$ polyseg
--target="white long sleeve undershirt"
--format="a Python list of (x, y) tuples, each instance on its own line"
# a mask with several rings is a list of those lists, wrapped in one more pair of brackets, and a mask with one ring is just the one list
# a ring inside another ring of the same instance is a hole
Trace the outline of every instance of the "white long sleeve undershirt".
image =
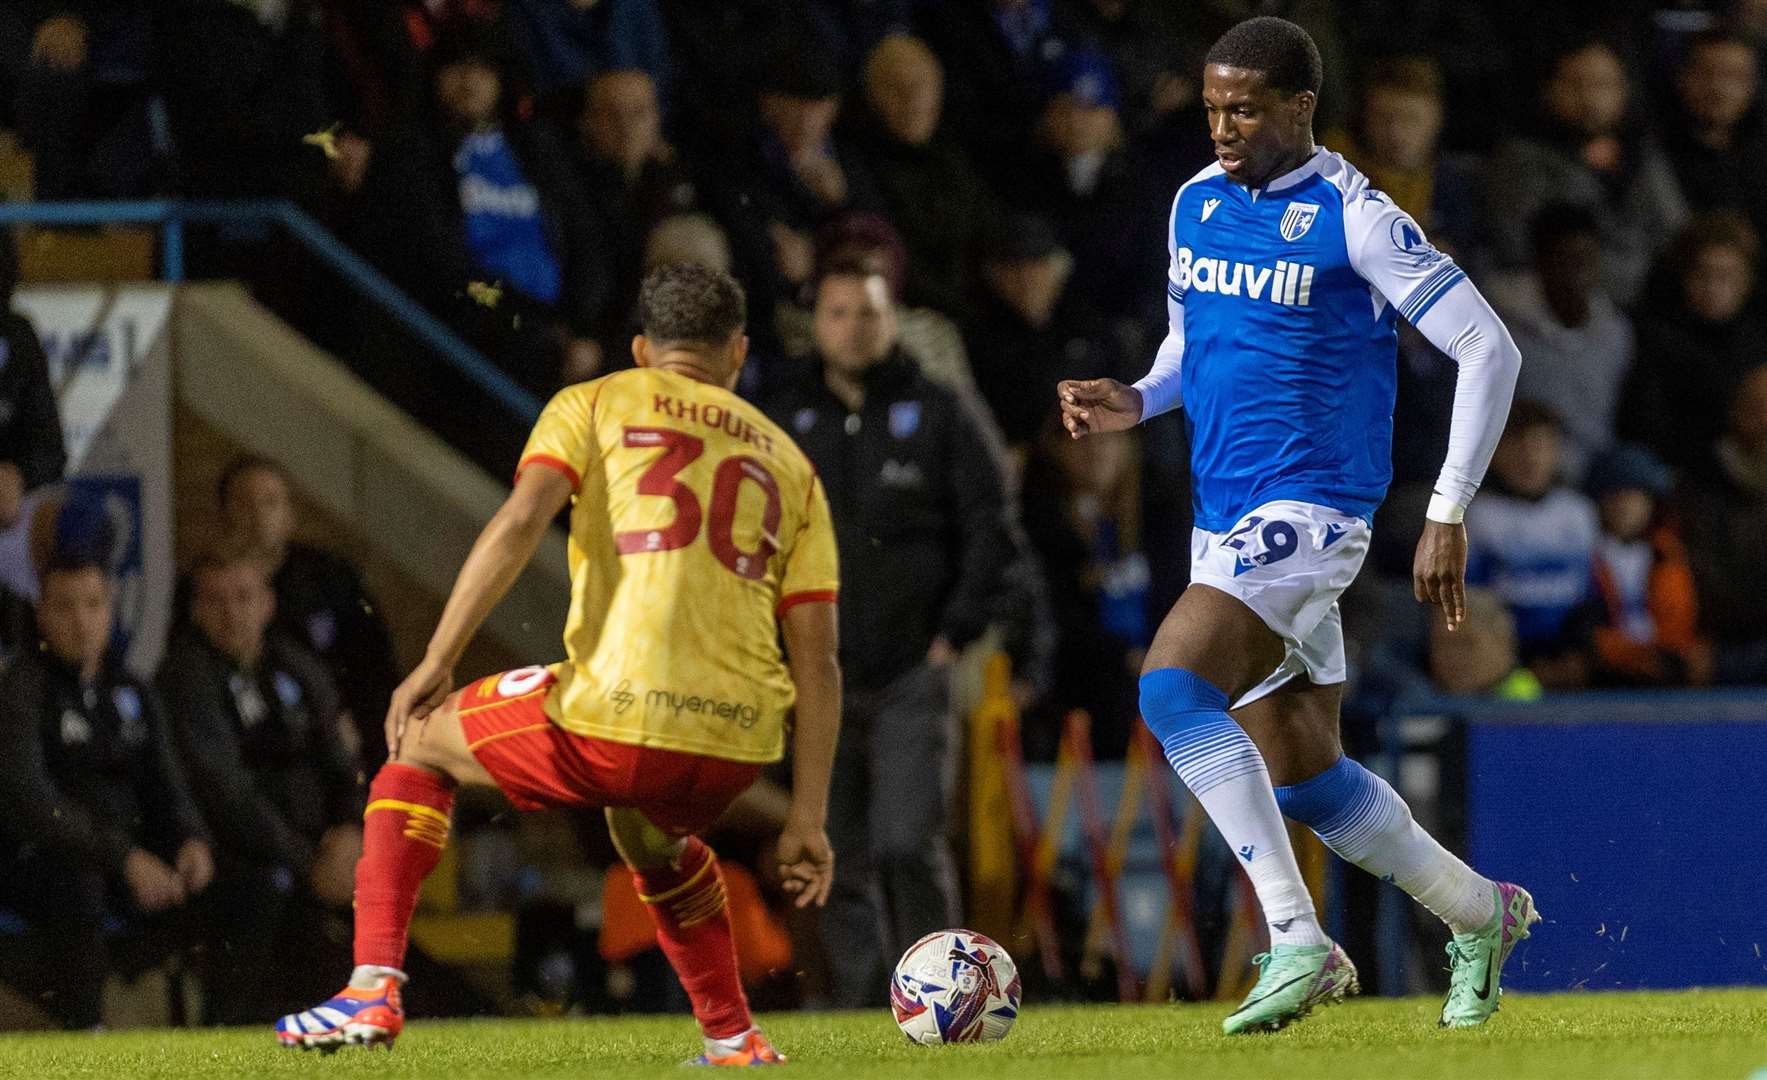
[(1167, 296), (1169, 323), (1168, 333), (1156, 352), (1155, 360), (1149, 372), (1132, 385), (1142, 396), (1143, 406), (1141, 420), (1145, 421), (1180, 406), (1180, 379), (1184, 340), (1182, 303)]
[(1462, 280), (1424, 313), (1416, 327), (1428, 341), (1456, 362), (1458, 369), (1447, 453), (1426, 515), (1429, 519), (1458, 525), (1483, 479), (1507, 419), (1522, 358), (1507, 329), (1471, 282)]

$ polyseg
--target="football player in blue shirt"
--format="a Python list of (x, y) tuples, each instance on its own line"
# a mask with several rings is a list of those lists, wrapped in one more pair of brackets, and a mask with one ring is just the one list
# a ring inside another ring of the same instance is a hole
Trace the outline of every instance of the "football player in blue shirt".
[(1417, 224), (1340, 156), (1315, 144), (1311, 127), (1322, 75), (1319, 53), (1304, 29), (1265, 16), (1240, 23), (1216, 41), (1205, 60), (1203, 97), (1217, 160), (1178, 189), (1167, 230), (1169, 332), (1148, 375), (1130, 387), (1109, 379), (1062, 382), (1057, 395), (1071, 437), (1119, 431), (1182, 405), (1191, 440), (1194, 513), (1191, 585), (1166, 617), (1148, 653), (1141, 681), (1141, 712), (1172, 764), (1244, 864), (1261, 904), (1272, 942), (1250, 996), (1223, 1024), (1228, 1033), (1275, 1029), (1358, 990), (1355, 967), (1321, 929), (1284, 828), (1284, 814), (1311, 827), (1343, 859), (1395, 883), (1448, 923), (1453, 976), (1441, 1023), (1455, 1028), (1482, 1024), (1498, 1007), (1501, 964), (1538, 918), (1526, 890), (1480, 876), (1426, 833), (1390, 785), (1343, 755), (1337, 733), (1346, 661), (1337, 599), (1358, 572), (1369, 545), (1371, 519), (1390, 482), (1397, 320), (1404, 317), (1459, 365), (1450, 442), (1414, 561), (1415, 597), (1441, 607), (1450, 629), (1464, 619), (1465, 509), (1481, 481), (1508, 410), (1521, 357), (1506, 330), (1455, 262), (1429, 244)]

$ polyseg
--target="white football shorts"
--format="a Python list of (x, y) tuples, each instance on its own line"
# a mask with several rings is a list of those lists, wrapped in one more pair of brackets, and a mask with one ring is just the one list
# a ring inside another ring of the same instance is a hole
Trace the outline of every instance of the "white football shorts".
[(1231, 705), (1235, 709), (1266, 696), (1302, 673), (1316, 686), (1344, 682), (1347, 676), (1342, 623), (1337, 600), (1357, 575), (1369, 548), (1371, 529), (1363, 519), (1315, 504), (1280, 499), (1260, 506), (1243, 516), (1227, 533), (1192, 529), (1191, 580), (1233, 595), (1254, 611), (1285, 642), (1285, 656), (1277, 670)]

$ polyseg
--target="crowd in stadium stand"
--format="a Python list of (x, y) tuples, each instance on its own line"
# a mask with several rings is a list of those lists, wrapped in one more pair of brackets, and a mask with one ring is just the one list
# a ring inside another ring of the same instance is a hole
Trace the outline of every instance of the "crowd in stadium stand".
[[(0, 928), (11, 940), (0, 973), (67, 1027), (90, 1027), (101, 1022), (104, 980), (113, 973), (135, 974), (179, 954), (200, 974), (204, 1018), (216, 1023), (255, 1021), (315, 994), (348, 955), (332, 924), (349, 907), (360, 849), (365, 768), (385, 755), (379, 720), (395, 673), (387, 632), (350, 563), (291, 539), (296, 522), (287, 479), (272, 460), (244, 456), (222, 474), (212, 550), (198, 557), (178, 591), (176, 623), (154, 680), (129, 671), (114, 647), (116, 593), (109, 575), (112, 524), (76, 492), (50, 506), (39, 556), (35, 618), (22, 598), (24, 629), (8, 635), (0, 713), (0, 807), (7, 841), (0, 849), (0, 913), (22, 924)], [(232, 993), (229, 970), (276, 971), (254, 995)], [(36, 451), (60, 453), (59, 431), (53, 424)], [(39, 361), (34, 375), (47, 393), (47, 377)]]
[[(1175, 188), (1212, 159), (1199, 96), (1201, 55), (1221, 31), (1249, 14), (1281, 14), (1306, 26), (1326, 56), (1317, 136), (1366, 173), (1458, 260), (1504, 318), (1524, 356), (1516, 405), (1481, 495), (1467, 512), (1471, 626), (1449, 636), (1412, 597), (1411, 557), (1446, 441), (1456, 371), (1420, 334), (1401, 326), (1392, 493), (1377, 518), (1371, 568), (1345, 598), (1353, 723), (1433, 693), (1537, 697), (1544, 689), (1767, 684), (1767, 305), (1759, 278), (1767, 173), (1767, 2), (1608, 3), (1599, 18), (1572, 0), (1469, 4), (1402, 0), (384, 0), (29, 0), (0, 7), (0, 119), (35, 157), (37, 197), (293, 198), (533, 394), (629, 366), (637, 286), (646, 267), (690, 258), (733, 271), (749, 291), (752, 359), (740, 385), (805, 446), (828, 485), (846, 568), (842, 631), (850, 697), (836, 808), (842, 866), (866, 868), (829, 912), (846, 941), (878, 933), (877, 961), (958, 914), (954, 867), (938, 844), (960, 746), (941, 673), (985, 629), (1012, 654), (1029, 755), (1048, 756), (1067, 710), (1090, 711), (1101, 755), (1121, 755), (1131, 732), (1141, 651), (1186, 579), (1190, 528), (1183, 421), (1167, 417), (1120, 438), (1069, 441), (1054, 420), (1057, 379), (1140, 376), (1164, 332), (1165, 226)], [(228, 472), (217, 513), (226, 546), (194, 567), (159, 692), (104, 654), (90, 620), (109, 613), (107, 586), (80, 552), (46, 552), (41, 605), (0, 594), (0, 639), (17, 658), (2, 684), (6, 859), (44, 869), (1, 907), (69, 929), (69, 957), (126, 952), (105, 913), (120, 902), (167, 924), (199, 897), (244, 921), (230, 939), (259, 947), (286, 906), (346, 904), (355, 815), (397, 662), (353, 569), (295, 537), (287, 475), (255, 458)], [(225, 231), (192, 237), (195, 272), (243, 277), (269, 303), (445, 435), (462, 432), (423, 392), (423, 351), (389, 349), (302, 259)], [(0, 320), (0, 525), (64, 460), (41, 350), (21, 315)], [(90, 970), (66, 958), (56, 969), (72, 1023), (95, 1022)], [(919, 817), (881, 808), (868, 782), (912, 777)], [(462, 445), (502, 474), (521, 431), (502, 443)], [(825, 1000), (862, 1004), (883, 984), (867, 982), (823, 989)], [(323, 737), (349, 717), (348, 762)], [(0, 260), (0, 300), (16, 283), (10, 245)]]

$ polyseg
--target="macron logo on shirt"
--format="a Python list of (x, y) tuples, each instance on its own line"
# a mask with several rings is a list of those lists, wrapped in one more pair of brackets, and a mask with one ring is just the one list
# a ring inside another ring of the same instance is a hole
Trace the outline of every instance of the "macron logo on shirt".
[(1190, 291), (1236, 296), (1244, 295), (1254, 300), (1264, 299), (1284, 306), (1310, 306), (1311, 290), (1315, 269), (1312, 265), (1279, 260), (1272, 266), (1259, 266), (1206, 256), (1197, 257), (1187, 246), (1177, 250), (1175, 290), (1180, 301)]

